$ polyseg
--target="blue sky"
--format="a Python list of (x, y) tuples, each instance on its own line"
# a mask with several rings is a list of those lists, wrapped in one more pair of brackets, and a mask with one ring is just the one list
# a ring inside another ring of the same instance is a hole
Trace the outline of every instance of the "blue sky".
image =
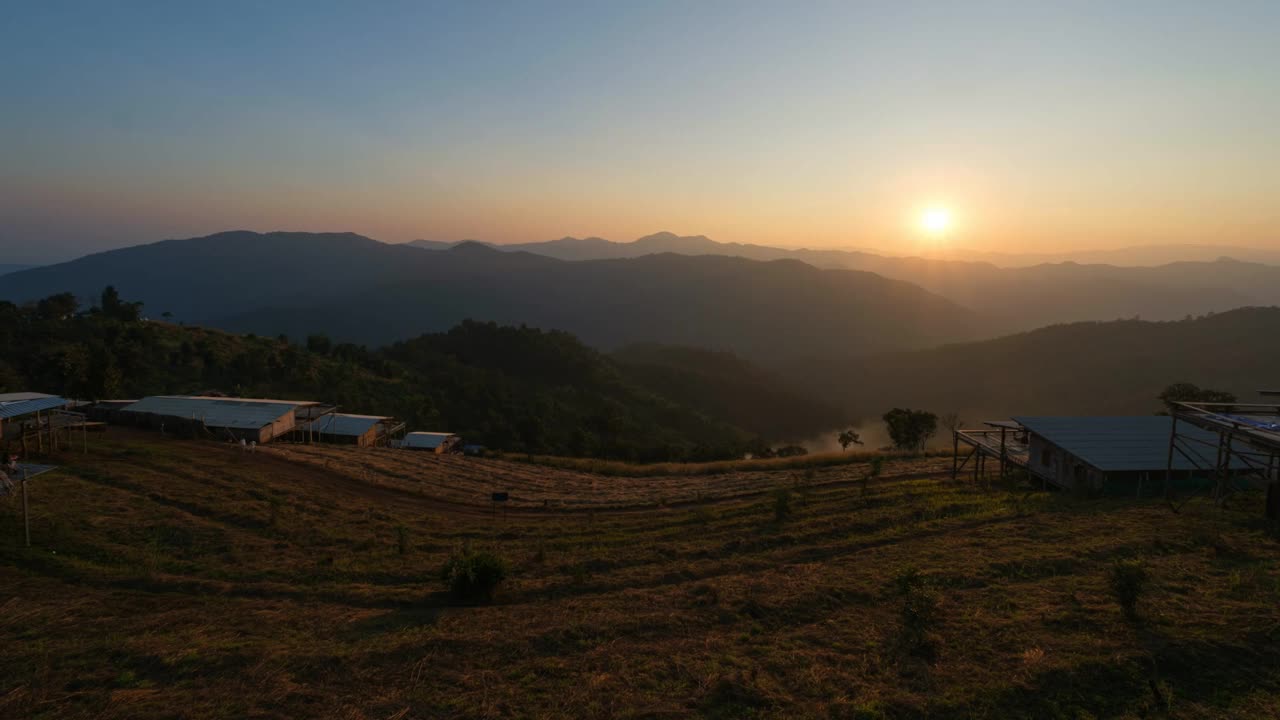
[(0, 262), (56, 260), (110, 247), (234, 228), (356, 231), (388, 241), (474, 237), (501, 242), (542, 240), (569, 234), (627, 239), (658, 230), (792, 246), (917, 248), (911, 219), (928, 204), (946, 204), (958, 219), (952, 242), (991, 250), (1031, 251), (1168, 242), (1280, 245), (1280, 42), (1280, 3), (1096, 2), (850, 3), (375, 3), (46, 3), (10, 8), (0, 36)]

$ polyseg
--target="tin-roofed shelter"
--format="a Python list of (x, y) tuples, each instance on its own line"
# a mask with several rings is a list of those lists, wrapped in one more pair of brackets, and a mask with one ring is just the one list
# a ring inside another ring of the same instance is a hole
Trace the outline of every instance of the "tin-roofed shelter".
[(454, 452), (460, 447), (462, 440), (458, 435), (445, 432), (411, 432), (405, 436), (400, 446), (407, 449), (431, 451), (440, 454)]
[[(1240, 475), (1247, 475), (1262, 482), (1267, 488), (1265, 512), (1269, 519), (1280, 520), (1280, 403), (1203, 403), (1176, 403), (1173, 415), (1173, 428), (1170, 439), (1170, 456), (1185, 458), (1214, 479), (1214, 495), (1219, 501), (1239, 487)], [(1273, 397), (1272, 391), (1260, 391), (1264, 397)], [(1240, 472), (1237, 465), (1242, 465), (1248, 470)]]
[(69, 427), (74, 417), (82, 421), (83, 417), (63, 410), (70, 404), (69, 400), (58, 396), (34, 392), (0, 393), (0, 440), (7, 446), (13, 443), (20, 444), (24, 453), (34, 450), (44, 451), (47, 442), (51, 450), (56, 446), (57, 440), (53, 431)]
[(65, 407), (71, 402), (59, 396), (32, 392), (18, 392), (12, 393), (0, 394), (0, 420), (9, 420), (35, 414), (47, 410)]
[(343, 443), (355, 444), (360, 447), (369, 447), (387, 444), (395, 433), (403, 430), (404, 426), (392, 417), (338, 413), (332, 413), (323, 416), (307, 424), (307, 428), (315, 439), (322, 442)]
[[(1027, 431), (1027, 468), (1031, 473), (1060, 487), (1091, 492), (1124, 492), (1135, 489), (1140, 494), (1144, 492), (1155, 493), (1163, 488), (1167, 470), (1183, 471), (1188, 478), (1199, 468), (1191, 459), (1176, 455), (1170, 464), (1170, 435), (1174, 426), (1171, 416), (1145, 416), (1037, 417), (1014, 417), (1014, 421)], [(1201, 431), (1204, 440), (1212, 440), (1210, 433)], [(1244, 470), (1243, 465), (1233, 465), (1233, 469)]]
[(300, 417), (314, 418), (327, 407), (317, 402), (305, 401), (199, 396), (150, 396), (119, 410), (120, 416), (136, 424), (167, 429), (205, 430), (217, 437), (249, 440), (266, 443), (295, 429)]

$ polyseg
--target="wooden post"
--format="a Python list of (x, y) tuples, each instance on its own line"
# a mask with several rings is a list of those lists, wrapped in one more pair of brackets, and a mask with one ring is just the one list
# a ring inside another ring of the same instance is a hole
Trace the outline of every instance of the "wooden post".
[(40, 411), (36, 410), (37, 430), (37, 438), (38, 450), (40, 454), (44, 454), (43, 429), (43, 424)]
[(959, 459), (958, 456), (959, 433), (958, 429), (953, 429), (953, 462), (952, 479), (953, 481), (957, 480)]
[(1007, 474), (1007, 461), (1006, 438), (1007, 429), (1002, 426), (1001, 431), (1000, 462), (999, 461), (1000, 477), (1003, 482)]
[(31, 544), (29, 522), (28, 492), (27, 488), (28, 476), (27, 470), (24, 466), (21, 486), (24, 524), (25, 545), (29, 548)]
[(1272, 455), (1270, 462), (1269, 482), (1267, 488), (1265, 510), (1265, 517), (1269, 520), (1280, 521), (1280, 456)]

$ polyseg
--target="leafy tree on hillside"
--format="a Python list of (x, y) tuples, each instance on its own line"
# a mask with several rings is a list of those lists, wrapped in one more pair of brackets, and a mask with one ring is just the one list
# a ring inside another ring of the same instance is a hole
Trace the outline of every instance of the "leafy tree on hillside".
[(837, 439), (842, 448), (842, 451), (847, 451), (848, 446), (852, 444), (862, 445), (863, 443), (858, 432), (852, 429), (848, 429), (840, 433)]
[(307, 350), (320, 355), (326, 355), (332, 350), (332, 342), (328, 336), (324, 334), (312, 334), (307, 337), (306, 344)]
[(42, 299), (36, 303), (36, 313), (38, 318), (43, 321), (51, 321), (64, 320), (76, 314), (79, 308), (79, 302), (72, 293), (62, 293)]
[(114, 287), (109, 285), (102, 292), (100, 310), (104, 317), (125, 322), (135, 322), (141, 317), (141, 302), (127, 302), (122, 300), (118, 292)]
[(807, 449), (802, 446), (796, 445), (787, 445), (779, 448), (775, 451), (775, 456), (780, 458), (804, 456), (808, 453)]
[(912, 451), (923, 451), (929, 439), (937, 432), (938, 418), (934, 413), (900, 408), (895, 408), (882, 416), (896, 449)]
[(1233, 393), (1199, 387), (1193, 384), (1184, 382), (1171, 384), (1162, 391), (1157, 398), (1164, 404), (1166, 409), (1158, 414), (1171, 414), (1175, 407), (1176, 403), (1185, 402), (1216, 403), (1233, 403), (1237, 401), (1237, 397)]
[(961, 427), (963, 422), (958, 413), (950, 412), (942, 415), (939, 419), (940, 426), (947, 431), (953, 433)]

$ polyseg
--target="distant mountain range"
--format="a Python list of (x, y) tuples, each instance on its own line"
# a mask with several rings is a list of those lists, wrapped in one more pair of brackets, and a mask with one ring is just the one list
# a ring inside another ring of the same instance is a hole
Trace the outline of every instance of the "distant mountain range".
[[(705, 391), (699, 402), (727, 413), (739, 411), (732, 393), (787, 383), (844, 411), (874, 413), (902, 404), (973, 414), (1145, 411), (1163, 386), (1181, 380), (1246, 393), (1256, 384), (1276, 385), (1280, 309), (1236, 310), (1197, 320), (1153, 323), (1245, 306), (1280, 304), (1280, 267), (1229, 260), (1176, 263), (1155, 267), (1061, 264), (1019, 268), (915, 258), (889, 258), (853, 251), (791, 251), (661, 234), (633, 243), (567, 239), (533, 246), (538, 253), (469, 242), (424, 248), (382, 243), (356, 234), (233, 232), (131, 247), (10, 274), (0, 284), (0, 298), (24, 302), (67, 291), (93, 303), (106, 285), (114, 285), (125, 298), (142, 300), (147, 315), (267, 336), (325, 333), (337, 340), (380, 345), (452, 327), (467, 318), (567, 331), (629, 366), (652, 388), (678, 383), (690, 394)], [(731, 352), (765, 369), (754, 384), (740, 379), (756, 376), (715, 351)], [(788, 429), (755, 416), (748, 424), (780, 434)], [(542, 254), (611, 256), (570, 261)], [(1091, 322), (1025, 330), (1083, 318)], [(806, 262), (777, 254), (808, 253)], [(834, 267), (836, 261), (877, 271)], [(774, 402), (763, 397), (750, 412)]]
[(987, 252), (962, 248), (938, 250), (927, 255), (936, 259), (987, 262), (1002, 267), (1021, 267), (1049, 263), (1073, 262), (1083, 264), (1106, 264), (1122, 266), (1155, 266), (1178, 262), (1203, 262), (1226, 258), (1247, 262), (1280, 265), (1280, 249), (1268, 249), (1252, 247), (1186, 244), (1166, 244), (1128, 247), (1106, 250), (1079, 250), (1054, 253), (1009, 253)]
[(14, 264), (0, 264), (0, 276), (32, 268), (32, 265)]
[[(879, 255), (863, 251), (791, 249), (736, 243), (720, 243), (701, 235), (684, 237), (664, 232), (621, 244), (600, 238), (565, 238), (541, 243), (489, 246), (507, 252), (527, 252), (570, 261), (637, 257), (664, 252), (697, 255), (733, 256), (765, 261), (793, 259), (821, 268), (865, 271), (914, 284), (980, 313), (986, 321), (986, 332), (992, 336), (1055, 323), (1137, 317), (1160, 320), (1176, 319), (1205, 312), (1218, 312), (1244, 306), (1280, 304), (1280, 267), (1227, 259), (1204, 262), (1181, 262), (1152, 267), (1128, 267), (1066, 263), (1004, 268), (988, 263)], [(410, 245), (435, 248), (450, 247), (447, 243), (418, 241)]]
[(986, 341), (951, 345), (929, 350), (882, 354), (806, 367), (809, 390), (822, 392), (829, 401), (871, 417), (895, 406), (919, 407), (937, 412), (956, 412), (972, 423), (1019, 414), (1149, 414), (1161, 408), (1156, 396), (1170, 383), (1185, 382), (1235, 393), (1243, 402), (1258, 402), (1257, 390), (1280, 388), (1280, 308), (1244, 308), (1209, 316), (1173, 322), (1121, 321), (1061, 325)]
[(467, 318), (568, 330), (594, 346), (609, 349), (639, 342), (656, 342), (731, 351), (764, 365), (791, 363), (803, 358), (921, 347), (979, 336), (981, 320), (975, 313), (914, 285), (865, 272), (820, 269), (792, 260), (761, 262), (732, 257), (659, 254), (632, 259), (567, 262), (529, 253), (497, 251), (478, 243), (465, 243), (442, 251), (386, 244), (353, 234), (257, 233), (239, 231), (120, 249), (11, 275), (0, 286), (0, 297), (22, 301), (66, 291), (91, 300), (109, 283), (125, 297), (143, 301), (149, 316), (170, 312), (175, 319), (265, 335), (325, 332), (338, 339), (378, 345), (448, 328)]

